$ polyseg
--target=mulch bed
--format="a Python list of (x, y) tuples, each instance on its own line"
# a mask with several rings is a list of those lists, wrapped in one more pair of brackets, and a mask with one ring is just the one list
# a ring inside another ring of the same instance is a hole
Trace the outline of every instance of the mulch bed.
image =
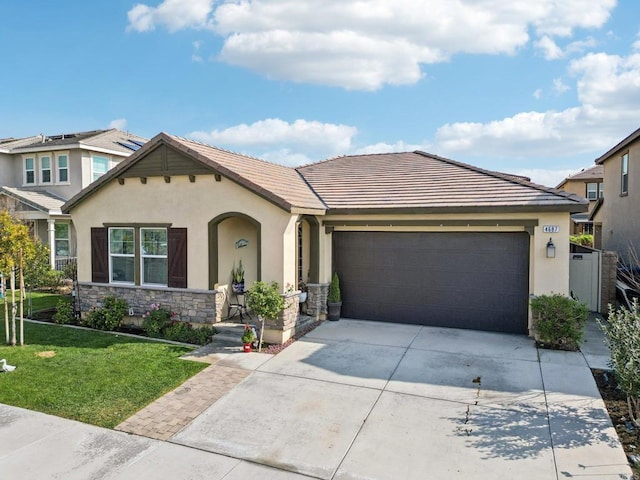
[(636, 480), (640, 480), (640, 430), (633, 428), (629, 420), (626, 396), (622, 391), (617, 388), (617, 384), (613, 373), (600, 370), (592, 370), (593, 375), (605, 404), (612, 422), (617, 432), (619, 439), (623, 446)]
[(275, 354), (279, 353), (294, 342), (320, 325), (323, 321), (318, 321), (304, 327), (304, 328), (296, 332), (293, 337), (283, 344), (270, 344), (265, 347), (263, 343), (262, 353)]

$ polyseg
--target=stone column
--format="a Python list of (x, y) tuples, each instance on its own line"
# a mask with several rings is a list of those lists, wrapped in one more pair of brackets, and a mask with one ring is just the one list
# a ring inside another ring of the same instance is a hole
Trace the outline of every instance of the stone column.
[(327, 310), (327, 299), (329, 284), (327, 283), (317, 284), (307, 284), (308, 295), (307, 298), (307, 315), (315, 317), (318, 320), (323, 320), (326, 318)]
[(55, 269), (56, 265), (55, 260), (55, 219), (47, 219), (48, 227), (48, 239), (50, 251), (50, 263), (51, 269)]

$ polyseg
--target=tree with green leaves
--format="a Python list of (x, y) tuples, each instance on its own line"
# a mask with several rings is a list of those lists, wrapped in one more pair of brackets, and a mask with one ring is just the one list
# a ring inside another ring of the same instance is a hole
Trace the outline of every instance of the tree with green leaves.
[(252, 287), (247, 293), (247, 299), (250, 310), (256, 314), (261, 324), (260, 338), (258, 351), (262, 351), (261, 350), (265, 319), (277, 319), (284, 306), (284, 300), (279, 290), (279, 286), (277, 282), (268, 283), (263, 281), (259, 281), (254, 283)]
[[(20, 345), (24, 344), (23, 325), (24, 274), (24, 265), (29, 265), (37, 259), (42, 250), (38, 245), (39, 242), (30, 236), (28, 227), (13, 217), (6, 210), (0, 212), (0, 272), (4, 279), (10, 279), (12, 292), (12, 299), (11, 330), (9, 328), (8, 298), (5, 298), (5, 330), (7, 343), (16, 344), (16, 327), (15, 323), (18, 305), (15, 298), (16, 284), (16, 275), (19, 275)], [(11, 331), (11, 339), (8, 337)]]

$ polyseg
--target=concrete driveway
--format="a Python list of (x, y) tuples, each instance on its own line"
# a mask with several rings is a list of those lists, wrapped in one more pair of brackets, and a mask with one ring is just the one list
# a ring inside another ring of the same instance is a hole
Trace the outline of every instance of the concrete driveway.
[(170, 442), (322, 479), (422, 479), (426, 478), (521, 479), (561, 479), (575, 477), (631, 479), (631, 471), (584, 358), (581, 353), (538, 351), (529, 337), (460, 330), (345, 320), (326, 323), (266, 362), (229, 393), (172, 438)]

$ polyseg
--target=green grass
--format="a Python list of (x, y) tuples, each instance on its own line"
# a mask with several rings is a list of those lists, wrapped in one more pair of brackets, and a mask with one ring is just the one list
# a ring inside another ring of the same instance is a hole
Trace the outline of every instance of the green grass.
[[(0, 358), (6, 358), (9, 364), (19, 366), (13, 373), (0, 373), (0, 402), (100, 426), (112, 428), (142, 408), (205, 368), (206, 364), (178, 359), (190, 348), (98, 332), (70, 328), (54, 325), (42, 325), (25, 322), (25, 346), (5, 346), (4, 320), (0, 325)], [(55, 356), (49, 358), (38, 355), (43, 352), (55, 352)]]
[[(29, 293), (28, 292), (24, 301), (24, 306), (25, 316), (27, 314), (29, 303), (29, 299), (31, 296), (31, 303), (33, 312), (36, 312), (40, 310), (56, 307), (59, 299), (64, 298), (71, 298), (70, 295), (63, 295), (59, 294), (35, 292)], [(0, 299), (0, 316), (3, 316), (4, 308), (4, 299)], [(7, 290), (6, 294), (6, 298), (11, 306), (12, 299), (10, 290)], [(19, 294), (16, 290), (16, 303), (19, 299)]]

